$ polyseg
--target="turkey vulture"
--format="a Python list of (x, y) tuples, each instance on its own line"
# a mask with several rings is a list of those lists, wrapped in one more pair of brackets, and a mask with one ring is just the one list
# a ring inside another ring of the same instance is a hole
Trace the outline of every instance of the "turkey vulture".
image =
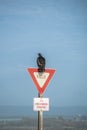
[(42, 53), (38, 53), (37, 62), (38, 68), (38, 72), (44, 72), (45, 70), (45, 61), (46, 63), (45, 58), (40, 54)]

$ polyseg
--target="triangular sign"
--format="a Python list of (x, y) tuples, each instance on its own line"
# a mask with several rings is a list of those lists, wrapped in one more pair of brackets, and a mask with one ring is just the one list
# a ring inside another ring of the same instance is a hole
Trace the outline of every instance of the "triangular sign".
[(37, 68), (27, 68), (27, 69), (29, 73), (37, 88), (37, 89), (40, 94), (44, 94), (43, 93), (45, 90), (47, 86), (53, 75), (55, 71), (55, 69), (45, 69), (45, 72), (41, 73), (39, 73)]

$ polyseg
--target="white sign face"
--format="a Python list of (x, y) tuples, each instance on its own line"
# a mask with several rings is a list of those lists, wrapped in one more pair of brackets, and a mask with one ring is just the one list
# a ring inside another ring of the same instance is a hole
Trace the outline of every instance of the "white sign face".
[(34, 72), (34, 75), (40, 87), (42, 88), (47, 79), (48, 79), (49, 73), (46, 72), (41, 75), (37, 72)]
[(33, 107), (34, 111), (42, 111), (40, 110), (45, 111), (49, 111), (49, 98), (34, 98), (34, 102)]

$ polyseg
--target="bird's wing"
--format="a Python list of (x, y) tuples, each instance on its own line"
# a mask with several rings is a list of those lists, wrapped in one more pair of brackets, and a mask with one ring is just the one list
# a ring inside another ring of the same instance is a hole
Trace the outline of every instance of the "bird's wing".
[(42, 66), (42, 63), (40, 59), (38, 57), (37, 62), (37, 64), (40, 66)]

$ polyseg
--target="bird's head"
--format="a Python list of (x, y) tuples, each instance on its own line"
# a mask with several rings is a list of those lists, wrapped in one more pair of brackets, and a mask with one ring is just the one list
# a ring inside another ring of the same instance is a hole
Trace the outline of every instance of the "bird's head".
[(38, 53), (38, 56), (41, 57), (42, 56), (41, 53)]

